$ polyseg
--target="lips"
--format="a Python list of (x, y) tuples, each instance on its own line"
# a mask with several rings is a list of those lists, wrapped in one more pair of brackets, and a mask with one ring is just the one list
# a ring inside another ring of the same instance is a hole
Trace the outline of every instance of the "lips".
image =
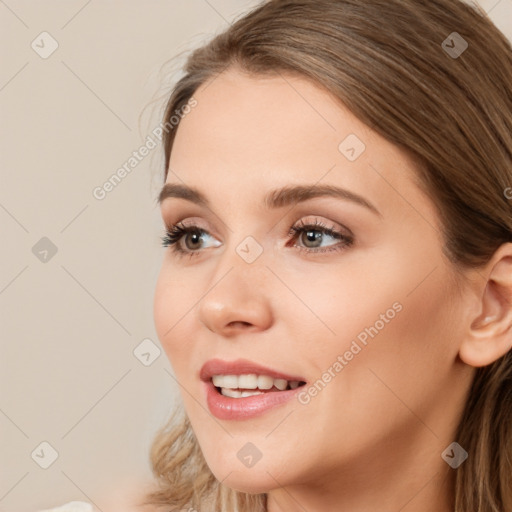
[[(298, 392), (301, 386), (305, 384), (305, 378), (285, 373), (242, 359), (231, 362), (214, 359), (204, 364), (200, 371), (200, 378), (203, 382), (203, 389), (208, 407), (211, 413), (219, 419), (230, 420), (238, 420), (249, 419), (260, 415), (268, 410), (286, 403)], [(231, 388), (217, 387), (214, 382), (232, 386), (236, 389)], [(255, 388), (255, 382), (263, 383), (262, 387)], [(290, 387), (289, 383), (293, 383), (293, 387)], [(245, 389), (244, 385), (251, 386)], [(269, 385), (269, 380), (274, 383)]]

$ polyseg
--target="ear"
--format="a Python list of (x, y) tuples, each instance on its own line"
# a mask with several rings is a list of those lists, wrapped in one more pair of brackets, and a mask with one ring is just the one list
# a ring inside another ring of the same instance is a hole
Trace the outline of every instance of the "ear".
[(490, 364), (508, 352), (512, 346), (512, 243), (505, 243), (499, 247), (484, 269), (477, 272), (483, 279), (483, 287), (481, 279), (475, 298), (478, 302), (475, 308), (478, 314), (469, 318), (469, 324), (466, 333), (459, 348), (459, 356), (466, 364), (476, 367), (485, 366)]

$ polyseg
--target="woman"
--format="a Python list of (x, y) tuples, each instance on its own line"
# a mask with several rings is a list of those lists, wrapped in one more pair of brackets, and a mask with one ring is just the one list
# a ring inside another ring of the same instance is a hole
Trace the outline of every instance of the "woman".
[(170, 510), (263, 511), (325, 511), (506, 512), (512, 507), (512, 47), (482, 11), (455, 0), (271, 0), (258, 6), (189, 57), (183, 77), (172, 92), (165, 113), (165, 185), (159, 197), (167, 246), (155, 293), (155, 325), (182, 392), (185, 414), (174, 414), (155, 440), (150, 458), (161, 489), (148, 496), (148, 503), (171, 506)]

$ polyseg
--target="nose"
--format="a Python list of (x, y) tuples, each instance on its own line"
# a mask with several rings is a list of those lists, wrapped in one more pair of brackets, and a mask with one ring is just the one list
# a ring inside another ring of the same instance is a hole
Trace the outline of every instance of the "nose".
[(271, 305), (268, 289), (265, 285), (269, 276), (263, 275), (269, 271), (262, 265), (249, 264), (241, 260), (237, 261), (230, 260), (232, 266), (221, 274), (217, 273), (208, 290), (199, 305), (199, 319), (209, 330), (226, 337), (231, 337), (242, 332), (255, 331), (261, 331), (269, 328), (273, 320)]

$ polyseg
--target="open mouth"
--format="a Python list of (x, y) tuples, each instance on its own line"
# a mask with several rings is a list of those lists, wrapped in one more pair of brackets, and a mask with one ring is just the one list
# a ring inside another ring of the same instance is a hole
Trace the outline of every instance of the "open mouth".
[(231, 398), (241, 398), (275, 392), (293, 390), (306, 384), (305, 381), (296, 381), (298, 380), (289, 381), (285, 379), (276, 378), (266, 375), (246, 374), (240, 375), (214, 375), (211, 380), (218, 393)]

